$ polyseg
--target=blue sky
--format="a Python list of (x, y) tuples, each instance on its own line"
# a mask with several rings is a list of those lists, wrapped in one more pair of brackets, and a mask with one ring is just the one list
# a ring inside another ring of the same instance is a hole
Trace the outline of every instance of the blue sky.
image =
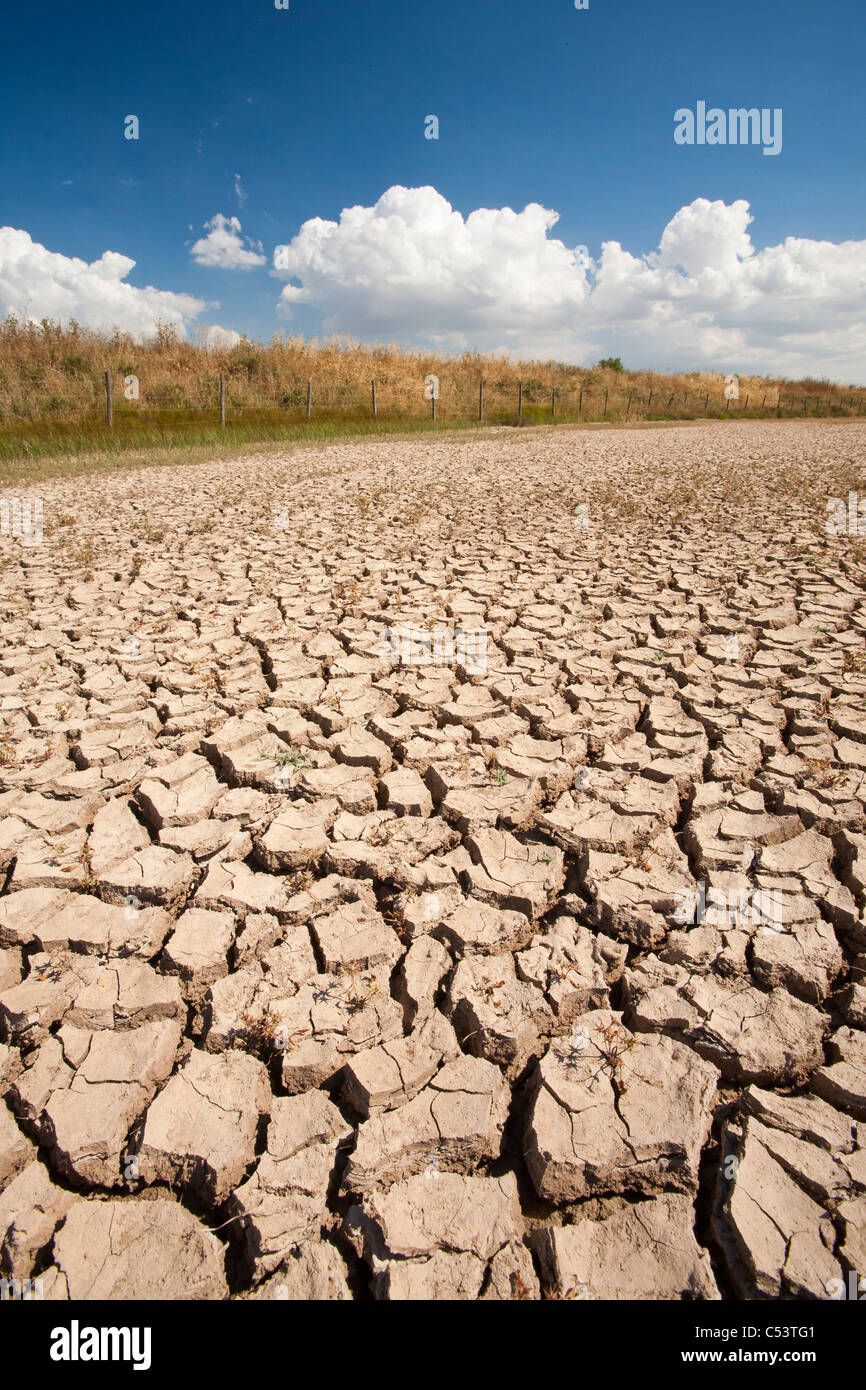
[[(6, 15), (0, 118), (4, 199), (0, 223), (24, 231), (47, 251), (93, 263), (108, 250), (135, 261), (126, 283), (194, 297), (210, 306), (186, 318), (266, 339), (277, 330), (314, 333), (322, 326), (370, 337), (392, 326), (388, 314), (362, 301), (364, 242), (338, 248), (341, 259), (304, 301), (278, 307), (282, 280), (266, 265), (245, 271), (198, 264), (189, 251), (216, 213), (235, 218), (269, 258), (312, 217), (338, 221), (345, 207), (373, 208), (390, 187), (433, 187), (464, 218), (478, 208), (521, 210), (534, 202), (560, 215), (545, 236), (572, 248), (582, 243), (598, 263), (603, 242), (616, 242), (635, 259), (653, 253), (674, 214), (698, 201), (750, 205), (751, 256), (793, 237), (819, 243), (860, 243), (864, 233), (864, 14), (859, 4), (829, 0), (820, 6), (734, 2), (712, 6), (595, 0), (582, 12), (569, 0), (408, 3), (404, 0), (290, 0), (290, 10), (275, 10), (273, 0), (74, 7), (51, 1), (34, 8), (16, 7)], [(642, 334), (636, 272), (603, 314), (603, 294), (591, 314), (575, 288), (573, 345), (561, 314), (534, 321), (502, 301), (504, 281), (522, 276), (518, 253), (508, 271), (492, 279), (470, 320), (447, 322), (448, 293), (459, 298), (461, 271), (451, 264), (443, 315), (427, 317), (416, 286), (408, 286), (405, 314), (393, 315), (394, 335), (409, 341), (561, 351), (578, 359), (602, 348), (654, 358), (629, 365), (687, 365), (688, 329), (666, 338), (659, 324)], [(814, 313), (813, 329), (796, 348), (832, 375), (853, 371), (864, 342), (866, 268), (859, 252), (831, 270), (834, 291), (814, 289), (781, 322), (772, 266), (760, 274), (761, 321), (712, 308), (719, 356), (739, 351), (747, 365), (787, 366), (785, 335)], [(717, 107), (782, 108), (782, 153), (767, 157), (757, 145), (679, 147), (673, 141), (674, 111), (702, 100)], [(26, 285), (29, 312), (56, 306), (36, 273)], [(21, 307), (21, 278), (5, 282), (0, 258), (0, 308)], [(707, 266), (694, 265), (704, 288), (693, 300), (694, 322), (706, 325)], [(396, 284), (418, 251), (412, 234), (396, 256)], [(645, 287), (647, 302), (678, 297), (669, 282)], [(124, 116), (140, 117), (140, 139), (123, 139)], [(734, 299), (754, 300), (754, 279), (731, 287)], [(833, 345), (834, 316), (843, 308), (845, 346)], [(424, 139), (426, 115), (439, 116), (439, 140)], [(716, 340), (711, 334), (697, 353), (705, 361)], [(702, 241), (707, 229), (699, 218), (690, 235)], [(299, 248), (297, 262), (309, 268), (309, 249)], [(533, 236), (526, 231), (525, 254), (532, 260)], [(375, 274), (390, 277), (388, 257)], [(353, 280), (344, 304), (343, 275)]]

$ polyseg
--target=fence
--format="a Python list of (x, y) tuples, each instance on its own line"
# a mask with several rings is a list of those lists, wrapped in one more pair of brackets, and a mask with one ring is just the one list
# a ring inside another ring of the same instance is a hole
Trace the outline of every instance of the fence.
[(512, 382), (479, 379), (477, 383), (428, 377), (413, 399), (405, 384), (372, 378), (366, 390), (329, 379), (295, 379), (282, 384), (251, 382), (245, 373), (216, 373), (191, 387), (165, 383), (148, 394), (147, 385), (134, 376), (106, 371), (94, 385), (94, 408), (90, 415), (80, 409), (53, 412), (52, 419), (103, 420), (109, 429), (133, 423), (161, 426), (179, 422), (206, 424), (302, 423), (362, 416), (372, 419), (413, 422), (426, 417), (440, 423), (535, 424), (549, 422), (630, 422), (708, 418), (803, 418), (848, 418), (863, 415), (866, 396), (831, 388), (820, 394), (799, 395), (786, 391), (745, 392), (742, 399), (728, 400), (723, 391), (651, 389), (641, 392), (628, 384), (555, 386), (537, 379)]
[[(405, 405), (392, 403), (390, 409), (400, 415), (419, 417), (426, 412), (434, 420), (502, 419), (549, 419), (619, 420), (695, 418), (724, 415), (846, 417), (863, 414), (864, 395), (802, 395), (779, 392), (773, 402), (771, 392), (762, 392), (759, 400), (747, 393), (742, 402), (706, 391), (658, 392), (652, 389), (643, 398), (634, 390), (604, 388), (592, 391), (583, 386), (568, 389), (518, 381), (516, 395), (509, 404), (506, 391), (480, 379), (475, 410), (467, 403), (464, 390), (443, 393), (441, 380), (431, 397), (429, 410), (407, 411)], [(211, 408), (225, 427), (228, 406), (231, 413), (272, 409), (312, 420), (316, 409), (331, 414), (336, 410), (356, 412), (366, 405), (355, 387), (326, 381), (315, 389), (313, 377), (269, 398), (249, 401), (243, 390), (229, 396), (226, 373), (220, 373)], [(381, 383), (370, 379), (369, 412), (373, 419), (389, 410), (387, 398), (383, 400)], [(105, 372), (106, 422), (113, 425), (113, 390), (111, 373)], [(199, 402), (197, 409), (208, 410), (207, 400)], [(147, 407), (141, 406), (131, 413), (144, 414)], [(138, 392), (137, 377), (124, 379), (134, 382)], [(197, 405), (185, 403), (186, 410)]]

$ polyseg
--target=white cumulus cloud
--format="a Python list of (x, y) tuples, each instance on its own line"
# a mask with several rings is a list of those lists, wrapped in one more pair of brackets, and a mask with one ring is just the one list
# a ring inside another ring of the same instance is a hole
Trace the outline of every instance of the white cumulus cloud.
[(397, 186), (388, 190), (373, 208), (355, 207), (344, 210), (338, 223), (315, 218), (304, 223), (296, 237), (282, 251), (277, 267), (303, 282), (301, 287), (285, 285), (280, 298), (284, 305), (308, 301), (325, 310), (329, 327), (345, 332), (415, 334), (467, 341), (475, 335), (511, 334), (516, 341), (542, 323), (547, 331), (566, 331), (589, 293), (585, 273), (576, 265), (574, 253), (548, 235), (559, 215), (532, 203), (522, 211), (478, 209), (465, 219), (432, 187), (409, 189)]
[(233, 330), (223, 328), (217, 324), (200, 326), (200, 339), (207, 350), (211, 351), (222, 348), (232, 348), (241, 342), (241, 335)]
[(136, 261), (109, 250), (93, 263), (50, 251), (22, 230), (6, 226), (0, 229), (0, 311), (35, 323), (46, 317), (67, 324), (72, 317), (85, 327), (110, 332), (115, 326), (137, 337), (154, 336), (160, 323), (173, 326), (184, 336), (189, 322), (207, 307), (206, 302), (190, 295), (158, 290), (151, 286), (139, 289), (125, 282)]
[[(219, 213), (203, 224), (208, 234), (193, 243), (190, 254), (198, 264), (210, 267), (247, 270), (266, 264), (267, 257), (261, 253), (261, 243), (241, 236), (242, 227), (238, 217), (226, 217)], [(258, 251), (248, 247), (259, 247)]]
[(509, 208), (475, 210), (464, 218), (432, 187), (409, 189), (395, 185), (372, 207), (345, 208), (338, 222), (310, 218), (275, 258), (275, 268), (297, 283), (284, 286), (279, 303), (288, 314), (294, 304), (310, 304), (324, 312), (323, 330), (366, 338), (414, 338), (452, 351), (474, 348), (585, 363), (612, 352), (634, 367), (754, 371), (796, 376), (811, 373), (852, 381), (862, 377), (866, 340), (866, 242), (832, 243), (788, 236), (781, 245), (757, 249), (750, 240), (750, 204), (698, 198), (672, 215), (655, 249), (633, 256), (615, 240), (605, 241), (596, 260), (550, 235), (560, 215), (533, 202), (518, 213)]

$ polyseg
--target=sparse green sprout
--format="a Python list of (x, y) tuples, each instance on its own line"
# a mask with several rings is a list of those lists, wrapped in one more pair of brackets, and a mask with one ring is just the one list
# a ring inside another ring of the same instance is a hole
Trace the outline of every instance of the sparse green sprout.
[(290, 752), (277, 754), (276, 758), (276, 762), (284, 766), (288, 765), (293, 767), (295, 770), (299, 770), (307, 766), (307, 760), (303, 750), (294, 748)]

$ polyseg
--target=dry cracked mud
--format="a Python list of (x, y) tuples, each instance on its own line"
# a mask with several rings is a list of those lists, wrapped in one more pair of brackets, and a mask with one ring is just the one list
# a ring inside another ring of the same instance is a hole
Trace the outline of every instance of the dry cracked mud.
[(866, 1260), (866, 546), (857, 535), (827, 535), (826, 500), (866, 486), (866, 425), (743, 423), (650, 431), (511, 431), (346, 444), (291, 454), (44, 483), (43, 543), (3, 540), (0, 775), (0, 1274), (41, 1279), (45, 1298), (256, 1299), (824, 1298)]

